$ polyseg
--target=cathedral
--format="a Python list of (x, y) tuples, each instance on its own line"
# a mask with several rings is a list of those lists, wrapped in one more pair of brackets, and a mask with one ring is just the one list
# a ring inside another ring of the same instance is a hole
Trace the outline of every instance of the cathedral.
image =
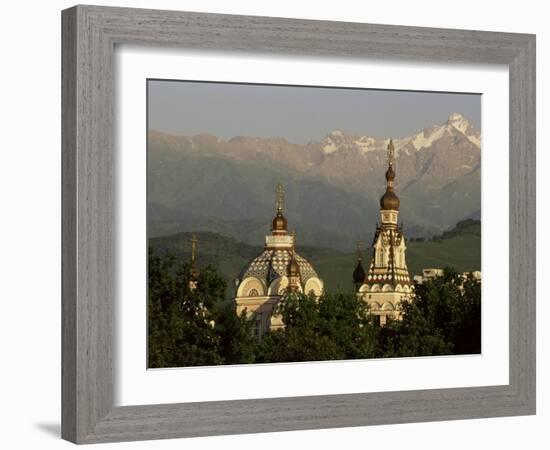
[(380, 200), (380, 222), (377, 226), (372, 243), (372, 257), (367, 272), (364, 268), (359, 254), (357, 265), (353, 273), (353, 279), (358, 296), (370, 306), (371, 313), (378, 316), (381, 324), (385, 324), (388, 318), (393, 319), (399, 319), (398, 304), (412, 294), (413, 284), (410, 280), (405, 258), (406, 244), (402, 228), (398, 223), (398, 218), (400, 202), (394, 190), (394, 182), (396, 175), (394, 167), (394, 143), (390, 140), (388, 147), (388, 167), (385, 175), (386, 181), (386, 190)]
[(260, 336), (268, 330), (284, 327), (281, 317), (272, 312), (287, 292), (296, 292), (308, 294), (312, 293), (317, 297), (322, 295), (324, 287), (323, 283), (310, 263), (296, 252), (296, 234), (288, 232), (287, 220), (284, 214), (284, 196), (283, 187), (279, 184), (277, 188), (276, 212), (271, 224), (271, 234), (265, 236), (265, 249), (245, 267), (236, 281), (236, 292), (235, 301), (237, 315), (244, 311), (255, 319), (255, 335)]

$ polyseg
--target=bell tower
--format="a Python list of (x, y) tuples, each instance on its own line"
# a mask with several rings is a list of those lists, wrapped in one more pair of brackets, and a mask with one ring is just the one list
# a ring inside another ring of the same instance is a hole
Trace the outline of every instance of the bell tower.
[[(399, 319), (398, 305), (402, 300), (412, 294), (412, 287), (406, 263), (406, 243), (402, 228), (398, 223), (400, 201), (394, 190), (394, 184), (396, 176), (394, 157), (395, 152), (393, 141), (390, 139), (387, 149), (388, 166), (385, 174), (386, 182), (386, 189), (380, 200), (380, 222), (377, 226), (372, 243), (372, 256), (368, 271), (358, 290), (358, 295), (370, 305), (371, 312), (380, 317), (380, 323), (385, 324), (388, 318)], [(359, 263), (354, 274), (354, 280), (357, 287), (360, 276)]]

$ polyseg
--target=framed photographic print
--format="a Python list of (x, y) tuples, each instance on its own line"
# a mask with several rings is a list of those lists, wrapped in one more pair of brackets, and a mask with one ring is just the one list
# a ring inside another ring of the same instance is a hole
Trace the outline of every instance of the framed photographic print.
[(63, 10), (63, 438), (79, 443), (199, 436), (529, 414), (535, 413), (535, 39), (532, 35), (85, 6)]

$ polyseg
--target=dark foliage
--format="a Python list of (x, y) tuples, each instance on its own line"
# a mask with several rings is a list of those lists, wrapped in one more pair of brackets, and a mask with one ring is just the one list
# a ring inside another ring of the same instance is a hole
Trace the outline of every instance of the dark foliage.
[(276, 311), (281, 315), (286, 328), (267, 333), (262, 340), (258, 352), (258, 362), (306, 361), (367, 358), (373, 357), (376, 345), (376, 330), (372, 325), (366, 304), (360, 302), (354, 294), (325, 294), (319, 299), (301, 294), (291, 294), (284, 297)]
[(250, 333), (250, 325), (246, 318), (237, 316), (233, 307), (224, 300), (225, 282), (212, 267), (201, 268), (196, 290), (189, 289), (190, 271), (188, 265), (180, 263), (172, 256), (160, 257), (149, 250), (148, 283), (148, 366), (152, 368), (244, 363), (253, 361), (253, 340)]
[(464, 278), (451, 269), (446, 269), (443, 275), (416, 287), (415, 298), (402, 304), (402, 320), (389, 321), (385, 326), (380, 326), (368, 310), (368, 306), (353, 294), (342, 293), (326, 294), (319, 298), (300, 294), (287, 294), (279, 304), (276, 310), (285, 325), (284, 329), (267, 332), (260, 341), (253, 337), (252, 322), (244, 313), (240, 316), (236, 314), (234, 304), (226, 298), (226, 283), (216, 270), (209, 266), (201, 268), (196, 290), (189, 289), (190, 267), (171, 256), (159, 256), (149, 251), (148, 290), (148, 364), (151, 368), (207, 365), (357, 359), (380, 357), (404, 357), (458, 354), (475, 354), (481, 352), (481, 285), (472, 278)]
[(477, 354), (481, 352), (481, 284), (471, 277), (465, 278), (448, 267), (441, 276), (416, 286), (415, 296), (412, 301), (402, 303), (402, 321), (393, 321), (381, 330), (378, 356), (388, 357), (395, 356), (425, 356), (459, 354)]

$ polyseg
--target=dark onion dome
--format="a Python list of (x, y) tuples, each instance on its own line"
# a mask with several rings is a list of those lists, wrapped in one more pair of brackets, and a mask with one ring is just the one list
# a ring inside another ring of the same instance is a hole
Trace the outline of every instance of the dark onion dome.
[(300, 270), (299, 265), (295, 258), (294, 259), (294, 255), (292, 255), (292, 256), (287, 267), (288, 275), (290, 277), (299, 277), (300, 275)]
[(380, 200), (380, 205), (382, 210), (399, 210), (400, 203), (399, 199), (392, 189), (388, 188), (385, 193)]
[(287, 229), (287, 220), (283, 214), (281, 209), (278, 209), (276, 214), (272, 222), (272, 231), (286, 231)]
[(355, 284), (363, 283), (365, 279), (366, 274), (361, 262), (361, 260), (358, 260), (357, 266), (353, 272), (353, 280)]

